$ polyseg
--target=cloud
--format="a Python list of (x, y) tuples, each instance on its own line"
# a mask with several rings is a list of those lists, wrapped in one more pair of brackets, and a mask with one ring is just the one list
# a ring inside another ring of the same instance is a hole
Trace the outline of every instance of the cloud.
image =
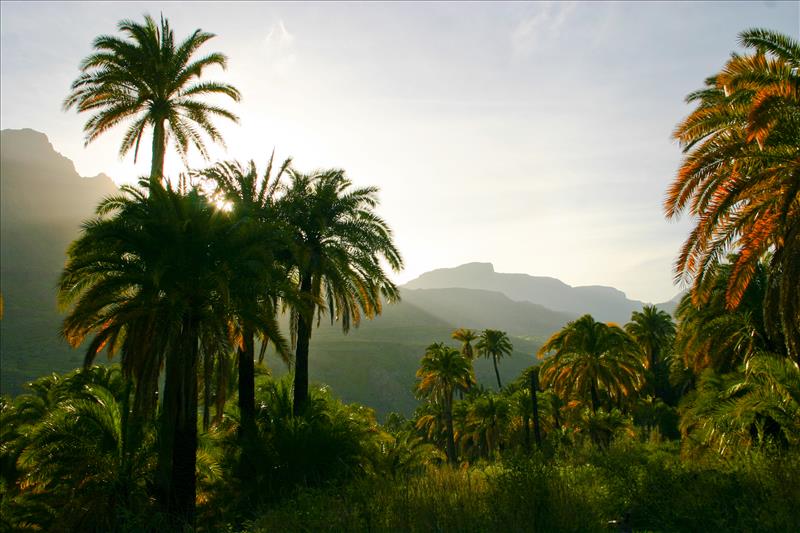
[(286, 77), (297, 60), (297, 55), (295, 51), (295, 36), (288, 31), (283, 20), (279, 20), (275, 25), (274, 23), (263, 40), (262, 47), (266, 54), (268, 63), (275, 74), (281, 77)]
[(535, 4), (536, 9), (533, 14), (520, 20), (510, 35), (512, 49), (515, 55), (527, 55), (550, 46), (558, 37), (560, 31), (565, 22), (576, 6), (576, 2), (544, 2)]

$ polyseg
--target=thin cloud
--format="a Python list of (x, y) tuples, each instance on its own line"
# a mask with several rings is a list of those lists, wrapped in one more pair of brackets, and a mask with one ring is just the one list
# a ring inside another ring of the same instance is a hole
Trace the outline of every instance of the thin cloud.
[(297, 61), (297, 55), (295, 49), (295, 37), (292, 33), (288, 31), (283, 20), (279, 20), (276, 24), (273, 25), (263, 40), (262, 47), (266, 54), (268, 63), (274, 74), (280, 77), (286, 77)]
[(536, 12), (518, 22), (510, 36), (512, 49), (515, 55), (525, 56), (548, 47), (556, 40), (562, 27), (576, 6), (576, 2), (545, 2), (536, 4)]

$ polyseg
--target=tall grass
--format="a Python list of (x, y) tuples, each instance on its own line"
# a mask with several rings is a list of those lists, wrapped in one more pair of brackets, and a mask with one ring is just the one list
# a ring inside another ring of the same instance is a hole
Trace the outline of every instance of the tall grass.
[(248, 526), (247, 531), (442, 531), (465, 532), (496, 531), (607, 531), (616, 529), (620, 522), (635, 531), (800, 531), (800, 454), (773, 456), (753, 452), (734, 461), (709, 464), (682, 463), (673, 447), (625, 443), (604, 451), (578, 450), (570, 456), (508, 458), (502, 463), (459, 470), (444, 466), (429, 468), (427, 472), (397, 480), (375, 477), (360, 479), (344, 486), (301, 490), (295, 496), (269, 508)]

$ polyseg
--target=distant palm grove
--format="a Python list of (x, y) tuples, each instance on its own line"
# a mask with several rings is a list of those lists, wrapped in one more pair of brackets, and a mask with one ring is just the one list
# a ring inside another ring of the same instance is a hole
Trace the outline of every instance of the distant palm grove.
[[(371, 408), (339, 401), (328, 387), (308, 382), (314, 359), (313, 332), (322, 319), (339, 325), (344, 334), (400, 298), (388, 273), (404, 267), (389, 226), (378, 214), (378, 189), (353, 186), (342, 169), (298, 170), (292, 161), (221, 161), (174, 176), (164, 176), (164, 155), (171, 149), (184, 158), (192, 148), (207, 158), (207, 142), (223, 143), (217, 121), (239, 121), (230, 107), (241, 98), (237, 87), (207, 78), (207, 70), (226, 67), (227, 56), (203, 48), (215, 35), (199, 30), (180, 40), (165, 18), (120, 21), (117, 34), (97, 37), (63, 105), (86, 115), (85, 143), (114, 131), (122, 134), (120, 154), (151, 155), (151, 173), (102, 202), (69, 248), (56, 295), (64, 313), (61, 335), (86, 354), (83, 368), (36, 379), (21, 396), (0, 398), (0, 530), (26, 531), (800, 531), (800, 187), (800, 45), (794, 38), (760, 28), (740, 33), (744, 54), (735, 54), (686, 99), (695, 108), (673, 131), (685, 155), (666, 197), (664, 211), (669, 219), (688, 213), (695, 225), (676, 258), (675, 277), (689, 287), (673, 316), (650, 305), (632, 314), (627, 324), (599, 323), (589, 313), (565, 324), (537, 349), (538, 363), (504, 384), (497, 369), (513, 351), (512, 340), (502, 329), (454, 330), (451, 338), (434, 339), (420, 359), (414, 391), (420, 403), (410, 419), (393, 412), (380, 424)], [(472, 365), (478, 356), (491, 360), (496, 382), (479, 383)], [(266, 353), (276, 353), (291, 369), (285, 378), (275, 378), (265, 364)]]

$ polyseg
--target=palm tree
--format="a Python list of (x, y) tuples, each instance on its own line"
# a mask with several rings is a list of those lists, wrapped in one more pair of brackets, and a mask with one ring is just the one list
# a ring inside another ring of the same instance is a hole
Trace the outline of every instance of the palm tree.
[(172, 138), (181, 157), (185, 159), (190, 144), (196, 147), (202, 156), (207, 158), (207, 151), (200, 133), (204, 132), (212, 141), (222, 143), (222, 137), (212, 121), (213, 116), (238, 122), (236, 115), (218, 105), (206, 103), (197, 97), (222, 95), (239, 102), (240, 92), (231, 85), (212, 81), (200, 81), (204, 69), (216, 65), (226, 69), (227, 57), (219, 53), (212, 53), (199, 58), (193, 57), (200, 47), (215, 35), (198, 29), (178, 44), (168, 21), (162, 17), (160, 26), (148, 15), (143, 24), (123, 19), (117, 29), (124, 34), (124, 38), (106, 35), (96, 38), (93, 44), (94, 52), (83, 60), (80, 66), (81, 74), (72, 84), (70, 93), (64, 101), (64, 110), (76, 108), (78, 112), (94, 113), (84, 126), (86, 145), (108, 130), (125, 121), (131, 121), (120, 147), (120, 158), (133, 149), (136, 161), (143, 133), (149, 126), (153, 128), (151, 179), (163, 178), (164, 158), (168, 141)]
[[(460, 328), (453, 331), (451, 335), (453, 339), (462, 342), (461, 353), (469, 362), (474, 374), (473, 362), (475, 355), (472, 343), (473, 342), (478, 339), (478, 335), (476, 331), (466, 328)], [(459, 396), (462, 400), (464, 391), (459, 389)]]
[(512, 354), (513, 348), (512, 344), (506, 333), (498, 330), (486, 329), (481, 334), (476, 346), (478, 353), (484, 357), (492, 359), (498, 385), (498, 390), (502, 388), (500, 377), (497, 365), (498, 359)]
[(503, 433), (510, 414), (510, 403), (499, 394), (488, 393), (477, 397), (469, 405), (468, 422), (481, 444), (485, 457), (489, 458), (494, 457), (496, 451), (500, 446)]
[(561, 330), (552, 336), (540, 349), (537, 355), (541, 358), (549, 354), (553, 355), (542, 363), (540, 372), (543, 387), (552, 386), (557, 394), (562, 397), (572, 396), (583, 399), (589, 396), (594, 413), (600, 406), (600, 393), (605, 392), (609, 398), (620, 401), (639, 389), (642, 385), (644, 368), (634, 341), (626, 332), (616, 325), (597, 322), (589, 314), (569, 323)]
[(695, 303), (689, 293), (681, 299), (676, 311), (678, 322), (675, 345), (678, 354), (682, 356), (683, 367), (698, 375), (708, 367), (717, 372), (731, 372), (757, 352), (780, 348), (781, 342), (771, 342), (765, 322), (764, 304), (768, 281), (767, 266), (762, 262), (757, 265), (755, 272), (736, 308), (731, 310), (727, 308), (726, 294), (733, 263), (721, 264), (715, 276), (714, 283), (705, 302)]
[[(289, 350), (286, 342), (279, 330), (276, 319), (277, 301), (279, 297), (294, 301), (291, 294), (293, 286), (287, 282), (288, 274), (279, 261), (288, 257), (288, 241), (278, 219), (275, 194), (282, 176), (290, 164), (290, 159), (286, 159), (273, 177), (272, 173), (274, 157), (273, 153), (262, 177), (260, 176), (252, 159), (246, 166), (234, 161), (222, 162), (195, 174), (215, 187), (218, 200), (230, 206), (232, 216), (241, 230), (256, 234), (268, 261), (253, 263), (248, 261), (237, 265), (237, 274), (230, 280), (235, 319), (232, 325), (238, 357), (238, 397), (242, 435), (252, 434), (255, 422), (255, 337), (258, 332), (264, 346), (271, 340), (278, 354), (288, 361)], [(258, 330), (254, 327), (259, 322), (268, 327)], [(271, 267), (265, 270), (264, 263)]]
[(720, 73), (707, 79), (705, 88), (690, 94), (686, 100), (698, 106), (675, 130), (674, 138), (680, 142), (686, 156), (665, 202), (666, 216), (673, 219), (686, 211), (697, 218), (697, 224), (684, 244), (675, 266), (678, 279), (694, 282), (692, 293), (696, 304), (705, 301), (712, 289), (719, 265), (730, 251), (738, 252), (726, 289), (726, 307), (731, 310), (738, 305), (760, 261), (768, 252), (772, 252), (771, 269), (775, 278), (770, 297), (777, 305), (787, 353), (800, 363), (800, 294), (796, 289), (800, 284), (800, 176), (800, 93), (800, 44), (791, 37), (764, 29), (751, 29), (740, 34), (740, 43), (754, 52), (748, 55), (733, 54)]
[(295, 383), (294, 394), (294, 412), (298, 415), (303, 412), (308, 396), (308, 365), (309, 347), (315, 313), (319, 324), (322, 313), (329, 313), (331, 322), (340, 321), (344, 333), (348, 332), (351, 325), (358, 326), (363, 315), (370, 319), (381, 313), (384, 299), (390, 302), (399, 300), (399, 290), (387, 276), (381, 264), (382, 259), (395, 271), (402, 269), (402, 259), (393, 242), (391, 228), (373, 211), (378, 204), (376, 187), (353, 188), (342, 170), (328, 170), (306, 175), (290, 169), (291, 180), (279, 205), (281, 219), (290, 232), (293, 270), (299, 283), (300, 304), (293, 307), (292, 324), (296, 346), (294, 366)]
[(456, 461), (456, 455), (453, 424), (453, 394), (456, 388), (466, 388), (470, 382), (472, 378), (468, 362), (456, 349), (446, 346), (442, 343), (436, 343), (427, 347), (416, 376), (421, 380), (417, 383), (416, 390), (419, 395), (430, 398), (432, 402), (441, 407), (446, 429), (446, 451), (448, 459), (454, 465)]
[(160, 414), (158, 485), (161, 491), (160, 499), (167, 511), (191, 523), (194, 519), (196, 484), (195, 471), (197, 442), (198, 364), (204, 350), (222, 351), (226, 348), (233, 307), (229, 290), (231, 276), (243, 274), (236, 267), (248, 261), (270, 267), (256, 236), (239, 230), (228, 213), (218, 209), (197, 189), (182, 192), (156, 182), (142, 180), (148, 190), (124, 187), (120, 195), (105, 200), (98, 209), (99, 216), (85, 223), (82, 235), (70, 247), (66, 266), (61, 276), (59, 300), (65, 306), (73, 304), (64, 322), (63, 333), (74, 347), (93, 334), (84, 362), (88, 367), (104, 347), (110, 354), (121, 351), (123, 372), (136, 383), (134, 412), (148, 414), (154, 407), (160, 371), (164, 367), (165, 375)]
[(668, 381), (666, 377), (666, 370), (663, 366), (663, 361), (673, 343), (675, 334), (675, 325), (671, 317), (667, 312), (658, 309), (652, 305), (644, 305), (641, 311), (634, 311), (631, 316), (631, 321), (625, 325), (625, 330), (636, 342), (642, 352), (646, 369), (648, 369), (653, 380), (652, 389), (657, 398), (664, 398), (668, 393)]

